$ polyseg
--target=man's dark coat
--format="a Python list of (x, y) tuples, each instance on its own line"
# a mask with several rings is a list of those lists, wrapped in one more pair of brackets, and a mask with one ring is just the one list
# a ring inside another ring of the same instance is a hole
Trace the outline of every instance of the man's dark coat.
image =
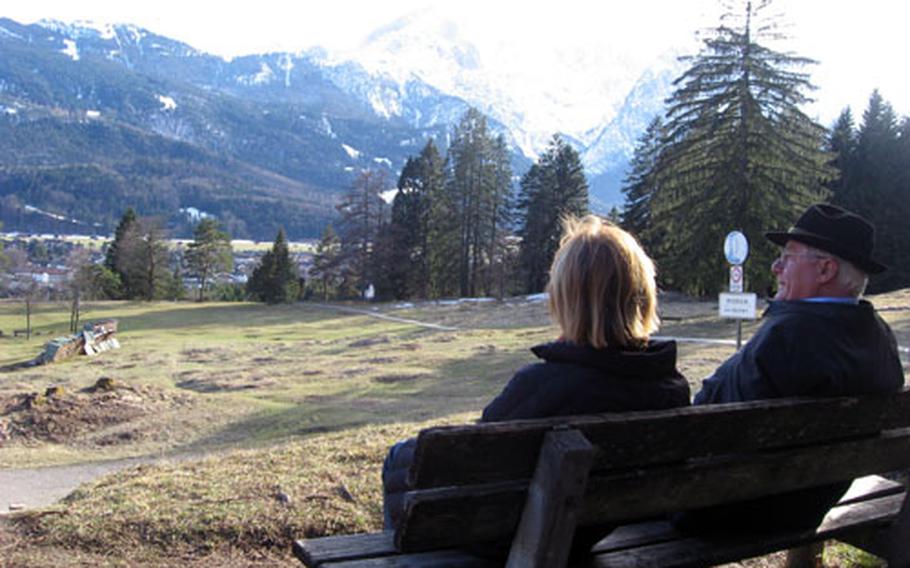
[[(795, 396), (827, 397), (891, 393), (900, 389), (905, 381), (894, 335), (869, 302), (861, 301), (857, 304), (796, 301), (775, 301), (764, 314), (767, 320), (751, 340), (704, 381), (702, 389), (695, 397), (694, 404), (726, 403)], [(711, 508), (678, 516), (675, 520), (680, 528), (699, 531), (748, 528), (757, 529), (815, 526), (848, 487), (848, 483), (789, 493), (746, 502), (735, 506)]]

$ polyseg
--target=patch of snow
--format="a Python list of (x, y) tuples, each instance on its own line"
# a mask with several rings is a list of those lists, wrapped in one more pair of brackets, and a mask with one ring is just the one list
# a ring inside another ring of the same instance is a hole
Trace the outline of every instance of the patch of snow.
[(391, 205), (393, 203), (394, 199), (398, 192), (398, 188), (393, 188), (384, 192), (380, 192), (379, 197), (386, 203)]
[(74, 23), (80, 27), (89, 29), (95, 31), (101, 39), (108, 40), (114, 39), (116, 36), (114, 25), (107, 23), (101, 23), (88, 20), (80, 20)]
[(361, 156), (361, 152), (350, 146), (346, 144), (342, 143), (341, 145), (342, 147), (351, 159), (357, 159)]
[(473, 303), (483, 303), (496, 302), (497, 300), (491, 297), (480, 297), (476, 298), (462, 298), (447, 300), (440, 300), (436, 302), (439, 305), (459, 305)]
[(70, 57), (74, 61), (78, 61), (80, 58), (78, 50), (75, 41), (71, 39), (65, 39), (63, 40), (65, 47), (61, 52)]
[(547, 301), (549, 297), (548, 293), (545, 292), (541, 293), (533, 294), (525, 296), (525, 300), (532, 303)]
[(178, 212), (185, 214), (191, 221), (196, 222), (200, 221), (202, 219), (214, 217), (210, 214), (193, 207), (187, 207), (185, 208), (180, 208)]
[(348, 166), (346, 167), (344, 167), (344, 171), (347, 172), (352, 172), (356, 169), (354, 167)]
[(3, 107), (3, 110), (4, 114), (10, 115), (14, 115), (18, 114), (18, 110), (12, 107)]
[[(321, 119), (321, 123), (324, 133), (333, 139), (337, 139), (337, 135), (334, 131), (331, 123), (326, 115), (322, 115)], [(301, 116), (302, 119), (306, 117)]]
[(59, 221), (61, 221), (73, 224), (85, 225), (87, 224), (76, 219), (70, 218), (57, 214), (52, 213), (27, 204), (23, 206), (26, 211), (47, 217)]
[(97, 110), (87, 110), (86, 113), (86, 117), (90, 119), (95, 119), (100, 118), (101, 114), (101, 112)]
[(251, 75), (240, 76), (237, 78), (237, 82), (249, 86), (266, 84), (270, 82), (274, 79), (274, 72), (270, 66), (264, 61), (260, 63), (260, 69), (258, 73)]
[(399, 146), (402, 147), (406, 147), (411, 146), (415, 143), (410, 139), (406, 139), (399, 142)]
[(176, 109), (177, 105), (173, 98), (168, 96), (160, 95), (160, 94), (156, 97), (163, 106), (162, 110), (167, 111)]
[(393, 309), (407, 309), (414, 308), (416, 304), (409, 302), (402, 302), (404, 303), (399, 303), (392, 306)]
[(0, 27), (0, 36), (10, 37), (18, 39), (22, 39), (21, 36), (2, 27)]
[(279, 63), (279, 68), (285, 72), (284, 83), (286, 87), (290, 87), (290, 76), (291, 72), (294, 67), (294, 63), (290, 53), (285, 53), (282, 59)]
[(373, 158), (374, 163), (381, 164), (383, 164), (390, 168), (392, 168), (392, 161), (387, 158), (380, 158), (376, 157), (378, 158)]

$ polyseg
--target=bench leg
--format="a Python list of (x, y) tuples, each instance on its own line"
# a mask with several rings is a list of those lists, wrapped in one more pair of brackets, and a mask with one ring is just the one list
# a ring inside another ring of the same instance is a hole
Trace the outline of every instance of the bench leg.
[(883, 535), (881, 539), (881, 547), (884, 552), (883, 556), (888, 562), (889, 568), (910, 568), (910, 522), (910, 491), (908, 491), (903, 501), (900, 513), (893, 524)]
[(562, 568), (567, 564), (577, 520), (578, 509), (584, 494), (588, 476), (593, 462), (594, 450), (583, 434), (576, 430), (555, 430), (547, 433), (540, 451), (534, 476), (531, 482), (518, 530), (514, 538), (506, 566), (510, 568)]
[(888, 561), (889, 568), (910, 568), (910, 546), (906, 543), (910, 542), (910, 492), (908, 492), (903, 500), (900, 512), (891, 525), (882, 529), (871, 528), (854, 534), (846, 535), (840, 540)]
[(801, 547), (788, 550), (785, 565), (786, 568), (822, 568), (822, 555), (824, 548), (824, 542), (819, 542), (806, 545)]

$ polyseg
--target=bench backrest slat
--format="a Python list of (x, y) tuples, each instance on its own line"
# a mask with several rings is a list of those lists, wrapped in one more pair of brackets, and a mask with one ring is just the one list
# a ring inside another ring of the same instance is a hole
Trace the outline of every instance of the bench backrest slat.
[(618, 469), (673, 462), (697, 457), (727, 453), (733, 448), (744, 453), (821, 443), (867, 435), (881, 430), (910, 426), (910, 389), (895, 395), (805, 400), (782, 400), (694, 407), (664, 411), (621, 413), (551, 419), (433, 428), (420, 432), (410, 479), (413, 488), (424, 488), (490, 482), (531, 477), (544, 433), (559, 425), (578, 429), (600, 450), (594, 466), (595, 470)]

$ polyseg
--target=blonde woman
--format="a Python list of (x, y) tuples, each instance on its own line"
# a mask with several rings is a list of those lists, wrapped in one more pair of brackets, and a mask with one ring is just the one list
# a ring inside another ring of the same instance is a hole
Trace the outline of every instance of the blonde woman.
[[(484, 409), (481, 420), (487, 422), (607, 412), (672, 408), (689, 404), (689, 385), (676, 368), (676, 346), (674, 342), (649, 340), (658, 325), (656, 289), (654, 264), (631, 234), (596, 216), (564, 220), (564, 236), (551, 266), (548, 286), (550, 314), (562, 333), (556, 341), (536, 346), (530, 350), (542, 361), (525, 366), (517, 372), (502, 392)], [(391, 449), (383, 468), (385, 524), (387, 528), (395, 528), (400, 517), (407, 470), (413, 459), (414, 439), (395, 444)]]
[(500, 395), (483, 410), (482, 421), (495, 421), (605, 412), (669, 408), (689, 404), (688, 381), (676, 370), (676, 346), (674, 342), (650, 341), (650, 335), (658, 329), (655, 265), (631, 234), (595, 215), (564, 221), (564, 236), (551, 266), (548, 286), (550, 315), (562, 332), (556, 341), (533, 347), (531, 351), (542, 361), (520, 369)]

